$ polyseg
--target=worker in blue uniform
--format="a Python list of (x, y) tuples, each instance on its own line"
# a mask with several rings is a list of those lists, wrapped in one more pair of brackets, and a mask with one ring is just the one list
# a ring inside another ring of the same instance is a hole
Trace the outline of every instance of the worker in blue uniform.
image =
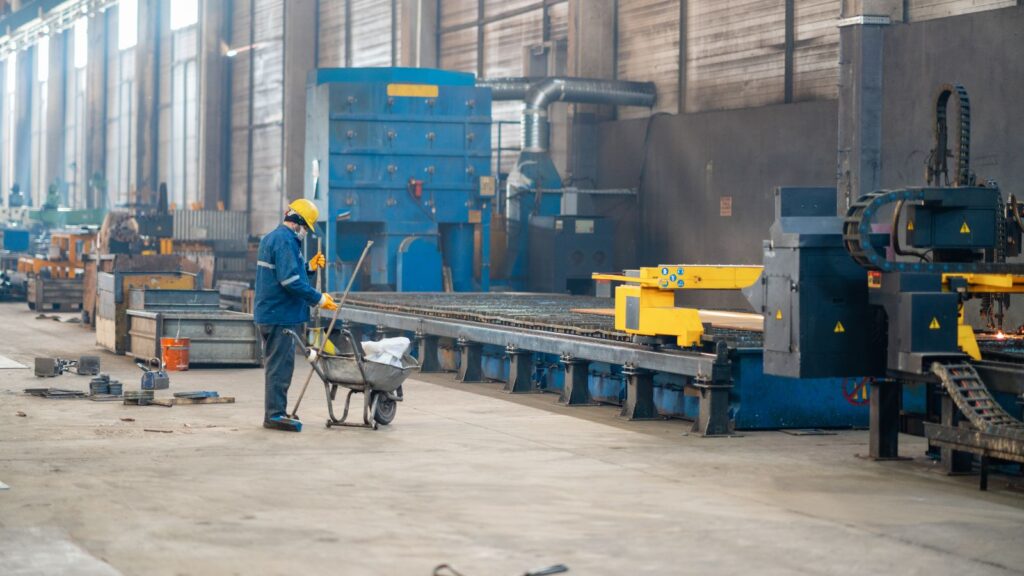
[(311, 285), (308, 277), (327, 264), (324, 255), (318, 252), (307, 265), (303, 257), (301, 247), (307, 233), (314, 231), (319, 212), (315, 204), (307, 199), (299, 199), (290, 204), (281, 225), (263, 237), (259, 245), (256, 277), (254, 315), (264, 346), (265, 376), (265, 405), (264, 428), (301, 432), (301, 421), (286, 417), (287, 395), (293, 374), (295, 357), (295, 343), (284, 331), (290, 330), (299, 335), (304, 335), (304, 325), (309, 319), (311, 305), (335, 311), (338, 305), (329, 294), (320, 292)]

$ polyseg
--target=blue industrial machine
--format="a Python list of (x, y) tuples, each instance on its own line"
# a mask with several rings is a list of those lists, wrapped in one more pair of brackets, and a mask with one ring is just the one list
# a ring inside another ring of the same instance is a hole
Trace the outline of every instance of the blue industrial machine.
[[(825, 204), (819, 201), (816, 230), (805, 224), (800, 233), (789, 237), (778, 233), (788, 228), (785, 210), (772, 230), (772, 242), (766, 244), (763, 287), (752, 294), (751, 302), (764, 311), (765, 373), (797, 377), (877, 376), (870, 382), (870, 456), (881, 459), (898, 458), (898, 432), (911, 429), (905, 389), (926, 391), (919, 425), (948, 472), (970, 472), (974, 455), (979, 457), (984, 489), (990, 460), (1024, 463), (1024, 422), (1019, 420), (1024, 399), (1024, 371), (1020, 355), (993, 350), (966, 320), (964, 309), (969, 300), (981, 300), (983, 315), (988, 317), (993, 341), (1022, 341), (1024, 329), (1003, 331), (1003, 312), (1011, 295), (1024, 293), (1024, 264), (1007, 260), (1021, 254), (1022, 208), (1011, 194), (1007, 202), (994, 182), (979, 183), (969, 168), (970, 118), (966, 90), (956, 84), (940, 88), (936, 109), (935, 144), (928, 163), (928, 186), (871, 192), (853, 202), (843, 218), (831, 217)], [(959, 126), (949, 126), (947, 106), (952, 97), (959, 100)], [(805, 198), (835, 197), (835, 190), (804, 191)], [(892, 227), (879, 243), (876, 238), (883, 217)], [(826, 245), (835, 258), (814, 257)], [(948, 138), (952, 129), (958, 132), (957, 139)]]
[[(318, 204), (328, 259), (327, 290), (343, 289), (367, 240), (373, 240), (368, 278), (356, 278), (355, 290), (438, 291), (448, 288), (458, 291), (489, 290), (490, 209), (495, 187), (490, 175), (491, 139), (491, 89), (476, 87), (473, 74), (427, 69), (397, 68), (365, 68), (361, 69), (320, 69), (310, 73), (307, 98), (306, 197)], [(481, 262), (479, 283), (474, 278), (474, 227), (480, 225)]]

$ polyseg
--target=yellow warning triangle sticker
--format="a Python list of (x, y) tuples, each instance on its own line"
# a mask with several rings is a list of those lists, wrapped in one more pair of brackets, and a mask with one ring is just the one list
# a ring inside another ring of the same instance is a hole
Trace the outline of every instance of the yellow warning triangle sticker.
[(834, 329), (834, 333), (845, 333), (845, 329), (841, 322), (842, 321), (837, 321), (837, 322)]
[(969, 234), (972, 232), (971, 231), (966, 221), (964, 221), (960, 229), (960, 233), (963, 234)]
[(911, 220), (909, 220), (907, 226), (907, 231), (914, 231), (915, 229), (914, 222)]
[(781, 309), (778, 309), (775, 315), (775, 319), (778, 320), (782, 320), (782, 318), (783, 318)]
[(931, 330), (938, 330), (941, 328), (939, 323), (937, 319), (937, 317), (933, 317), (933, 318), (929, 326), (930, 331)]

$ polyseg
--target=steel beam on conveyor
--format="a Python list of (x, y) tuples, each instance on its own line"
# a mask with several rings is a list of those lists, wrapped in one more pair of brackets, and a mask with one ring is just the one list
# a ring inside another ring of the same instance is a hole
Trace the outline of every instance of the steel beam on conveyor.
[(692, 352), (666, 352), (654, 350), (631, 344), (606, 341), (563, 334), (461, 321), (374, 310), (349, 305), (339, 311), (339, 317), (349, 322), (374, 326), (381, 325), (391, 329), (424, 334), (505, 348), (509, 346), (540, 353), (571, 357), (663, 373), (691, 376), (711, 374), (716, 355)]

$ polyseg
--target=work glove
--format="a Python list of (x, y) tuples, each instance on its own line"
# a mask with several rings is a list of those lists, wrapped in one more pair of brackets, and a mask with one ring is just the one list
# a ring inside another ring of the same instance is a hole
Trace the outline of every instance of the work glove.
[(326, 310), (333, 311), (338, 309), (338, 306), (335, 300), (326, 292), (322, 294), (319, 304), (320, 307)]
[(308, 268), (311, 273), (317, 271), (317, 270), (326, 266), (326, 258), (322, 252), (319, 252), (311, 258), (308, 264)]

